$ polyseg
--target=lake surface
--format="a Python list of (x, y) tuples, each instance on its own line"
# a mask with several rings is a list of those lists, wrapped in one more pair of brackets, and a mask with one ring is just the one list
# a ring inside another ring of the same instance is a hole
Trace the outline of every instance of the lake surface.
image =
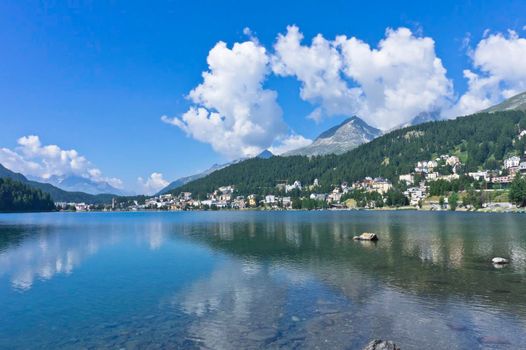
[[(118, 349), (246, 349), (277, 348), (360, 349), (373, 338), (390, 339), (405, 349), (526, 349), (526, 216), (519, 214), (437, 213), (427, 212), (324, 212), (191, 212), (101, 213), (0, 214), (0, 348), (5, 349), (93, 349), (103, 348)], [(352, 241), (352, 236), (366, 231), (378, 233), (380, 241), (376, 243)], [(511, 265), (496, 269), (490, 262), (495, 255), (510, 258)]]

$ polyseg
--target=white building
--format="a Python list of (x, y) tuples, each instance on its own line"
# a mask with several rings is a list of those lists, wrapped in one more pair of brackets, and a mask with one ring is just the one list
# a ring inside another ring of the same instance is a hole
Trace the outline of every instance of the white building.
[(514, 167), (518, 167), (520, 163), (521, 158), (517, 156), (513, 156), (504, 160), (504, 168), (507, 169)]
[(469, 172), (468, 175), (478, 181), (483, 180), (488, 181), (490, 180), (490, 176), (488, 172), (486, 171), (480, 171), (476, 172)]
[(314, 200), (321, 201), (325, 201), (328, 195), (324, 194), (311, 193), (309, 198)]
[(290, 208), (292, 205), (291, 197), (283, 197), (282, 200), (282, 206), (285, 208)]
[(399, 181), (404, 182), (407, 184), (411, 184), (414, 183), (414, 175), (412, 174), (403, 174), (399, 176)]
[(415, 206), (417, 206), (421, 200), (424, 200), (426, 196), (426, 189), (425, 185), (420, 187), (413, 187), (406, 189), (408, 190), (403, 193), (410, 199), (410, 205)]
[(448, 165), (453, 167), (458, 164), (460, 164), (460, 161), (458, 157), (456, 156), (451, 156), (447, 158), (446, 163)]
[(297, 180), (291, 185), (287, 185), (285, 188), (285, 191), (288, 192), (296, 189), (300, 190), (302, 189), (301, 182)]
[(276, 201), (276, 197), (273, 195), (268, 195), (266, 196), (265, 197), (265, 203), (268, 204), (274, 204), (278, 201)]

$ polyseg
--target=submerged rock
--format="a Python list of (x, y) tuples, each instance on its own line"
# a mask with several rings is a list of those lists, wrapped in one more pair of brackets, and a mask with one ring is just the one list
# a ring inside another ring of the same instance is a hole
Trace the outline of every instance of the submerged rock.
[(377, 339), (370, 342), (363, 350), (400, 350), (400, 348), (396, 346), (395, 342), (389, 341), (385, 341)]
[(361, 235), (352, 237), (355, 240), (372, 241), (376, 241), (378, 240), (378, 236), (374, 233), (362, 233)]
[(506, 339), (499, 336), (484, 336), (479, 338), (478, 337), (478, 341), (482, 344), (491, 345), (510, 345), (511, 343)]
[(495, 257), (492, 259), (492, 263), (495, 264), (499, 265), (508, 264), (509, 262), (509, 260), (501, 257)]

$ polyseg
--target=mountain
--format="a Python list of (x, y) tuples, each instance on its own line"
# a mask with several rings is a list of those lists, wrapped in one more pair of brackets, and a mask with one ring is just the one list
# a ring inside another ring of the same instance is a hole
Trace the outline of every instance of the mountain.
[(199, 196), (209, 193), (221, 186), (234, 185), (239, 195), (277, 193), (276, 185), (285, 181), (291, 183), (297, 180), (304, 184), (312, 184), (314, 179), (318, 179), (320, 186), (319, 191), (326, 193), (332, 190), (334, 185), (344, 182), (353, 182), (368, 177), (383, 177), (397, 183), (399, 175), (410, 173), (418, 161), (433, 159), (439, 155), (446, 154), (459, 156), (465, 172), (483, 169), (497, 169), (501, 167), (505, 158), (512, 154), (523, 154), (526, 149), (526, 138), (518, 138), (518, 130), (526, 130), (526, 111), (506, 111), (506, 112), (482, 113), (454, 119), (430, 122), (392, 131), (341, 155), (332, 154), (320, 157), (289, 156), (285, 157), (277, 156), (266, 159), (255, 158), (246, 160), (219, 170), (205, 177), (188, 183), (174, 191), (187, 191)]
[(214, 164), (208, 169), (200, 173), (184, 177), (178, 178), (180, 179), (175, 180), (168, 185), (157, 193), (155, 195), (160, 195), (165, 194), (174, 190), (190, 182), (204, 177), (208, 175), (217, 170), (218, 170), (226, 167), (234, 163), (228, 163), (224, 164)]
[(90, 204), (100, 204), (111, 203), (112, 198), (116, 196), (112, 194), (101, 194), (95, 195), (82, 192), (69, 192), (61, 189), (48, 183), (43, 183), (35, 181), (29, 180), (23, 175), (19, 173), (16, 173), (6, 168), (0, 163), (0, 178), (9, 178), (20, 182), (33, 188), (41, 190), (41, 191), (49, 194), (54, 202), (84, 202)]
[(90, 179), (79, 176), (74, 175), (65, 177), (54, 176), (44, 182), (49, 183), (57, 187), (66, 191), (80, 192), (84, 192), (90, 194), (96, 194), (109, 193), (117, 195), (127, 195), (129, 194), (112, 186), (106, 182), (96, 182)]
[(362, 120), (356, 116), (347, 119), (340, 124), (324, 132), (317, 137), (311, 145), (287, 152), (282, 156), (290, 156), (301, 155), (308, 156), (332, 154), (341, 154), (349, 151), (380, 136), (382, 131), (370, 126)]
[(513, 110), (518, 111), (526, 111), (526, 92), (522, 93), (514, 96), (494, 106), (480, 112), (492, 113), (504, 111), (509, 111)]
[[(204, 177), (216, 171), (237, 163), (244, 161), (247, 158), (242, 158), (228, 163), (222, 164), (214, 164), (208, 169), (200, 173), (180, 178), (175, 180), (155, 194), (155, 196), (165, 194), (171, 192), (180, 187), (192, 181), (194, 181)], [(267, 159), (274, 156), (274, 154), (268, 150), (264, 150), (254, 158)]]
[(407, 126), (413, 126), (429, 122), (438, 121), (443, 120), (439, 111), (432, 111), (430, 112), (422, 112), (416, 116), (412, 119), (411, 120)]
[(256, 158), (265, 159), (267, 159), (272, 157), (275, 155), (272, 152), (266, 149), (256, 156)]
[(400, 129), (425, 123), (443, 120), (441, 116), (440, 111), (432, 111), (430, 112), (422, 112), (417, 115), (407, 122), (394, 127), (388, 130), (386, 133), (399, 129)]

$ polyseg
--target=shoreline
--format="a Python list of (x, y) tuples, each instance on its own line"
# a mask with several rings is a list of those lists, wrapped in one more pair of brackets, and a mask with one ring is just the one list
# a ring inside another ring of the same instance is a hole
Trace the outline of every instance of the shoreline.
[(236, 209), (222, 209), (218, 210), (202, 209), (176, 210), (102, 210), (76, 211), (40, 211), (18, 212), (0, 212), (0, 214), (28, 214), (51, 213), (127, 213), (170, 212), (247, 212), (295, 212), (326, 211), (342, 212), (363, 211), (377, 212), (386, 211), (402, 211), (425, 212), (443, 212), (452, 213), (456, 212), (465, 213), (497, 213), (518, 214), (522, 214), (526, 213), (526, 208), (501, 209), (497, 208), (492, 209), (484, 208), (472, 210), (472, 209), (459, 208), (455, 211), (443, 209), (444, 210), (438, 210), (430, 208), (400, 207), (383, 207), (381, 208), (340, 208), (318, 209), (286, 209), (258, 208)]

